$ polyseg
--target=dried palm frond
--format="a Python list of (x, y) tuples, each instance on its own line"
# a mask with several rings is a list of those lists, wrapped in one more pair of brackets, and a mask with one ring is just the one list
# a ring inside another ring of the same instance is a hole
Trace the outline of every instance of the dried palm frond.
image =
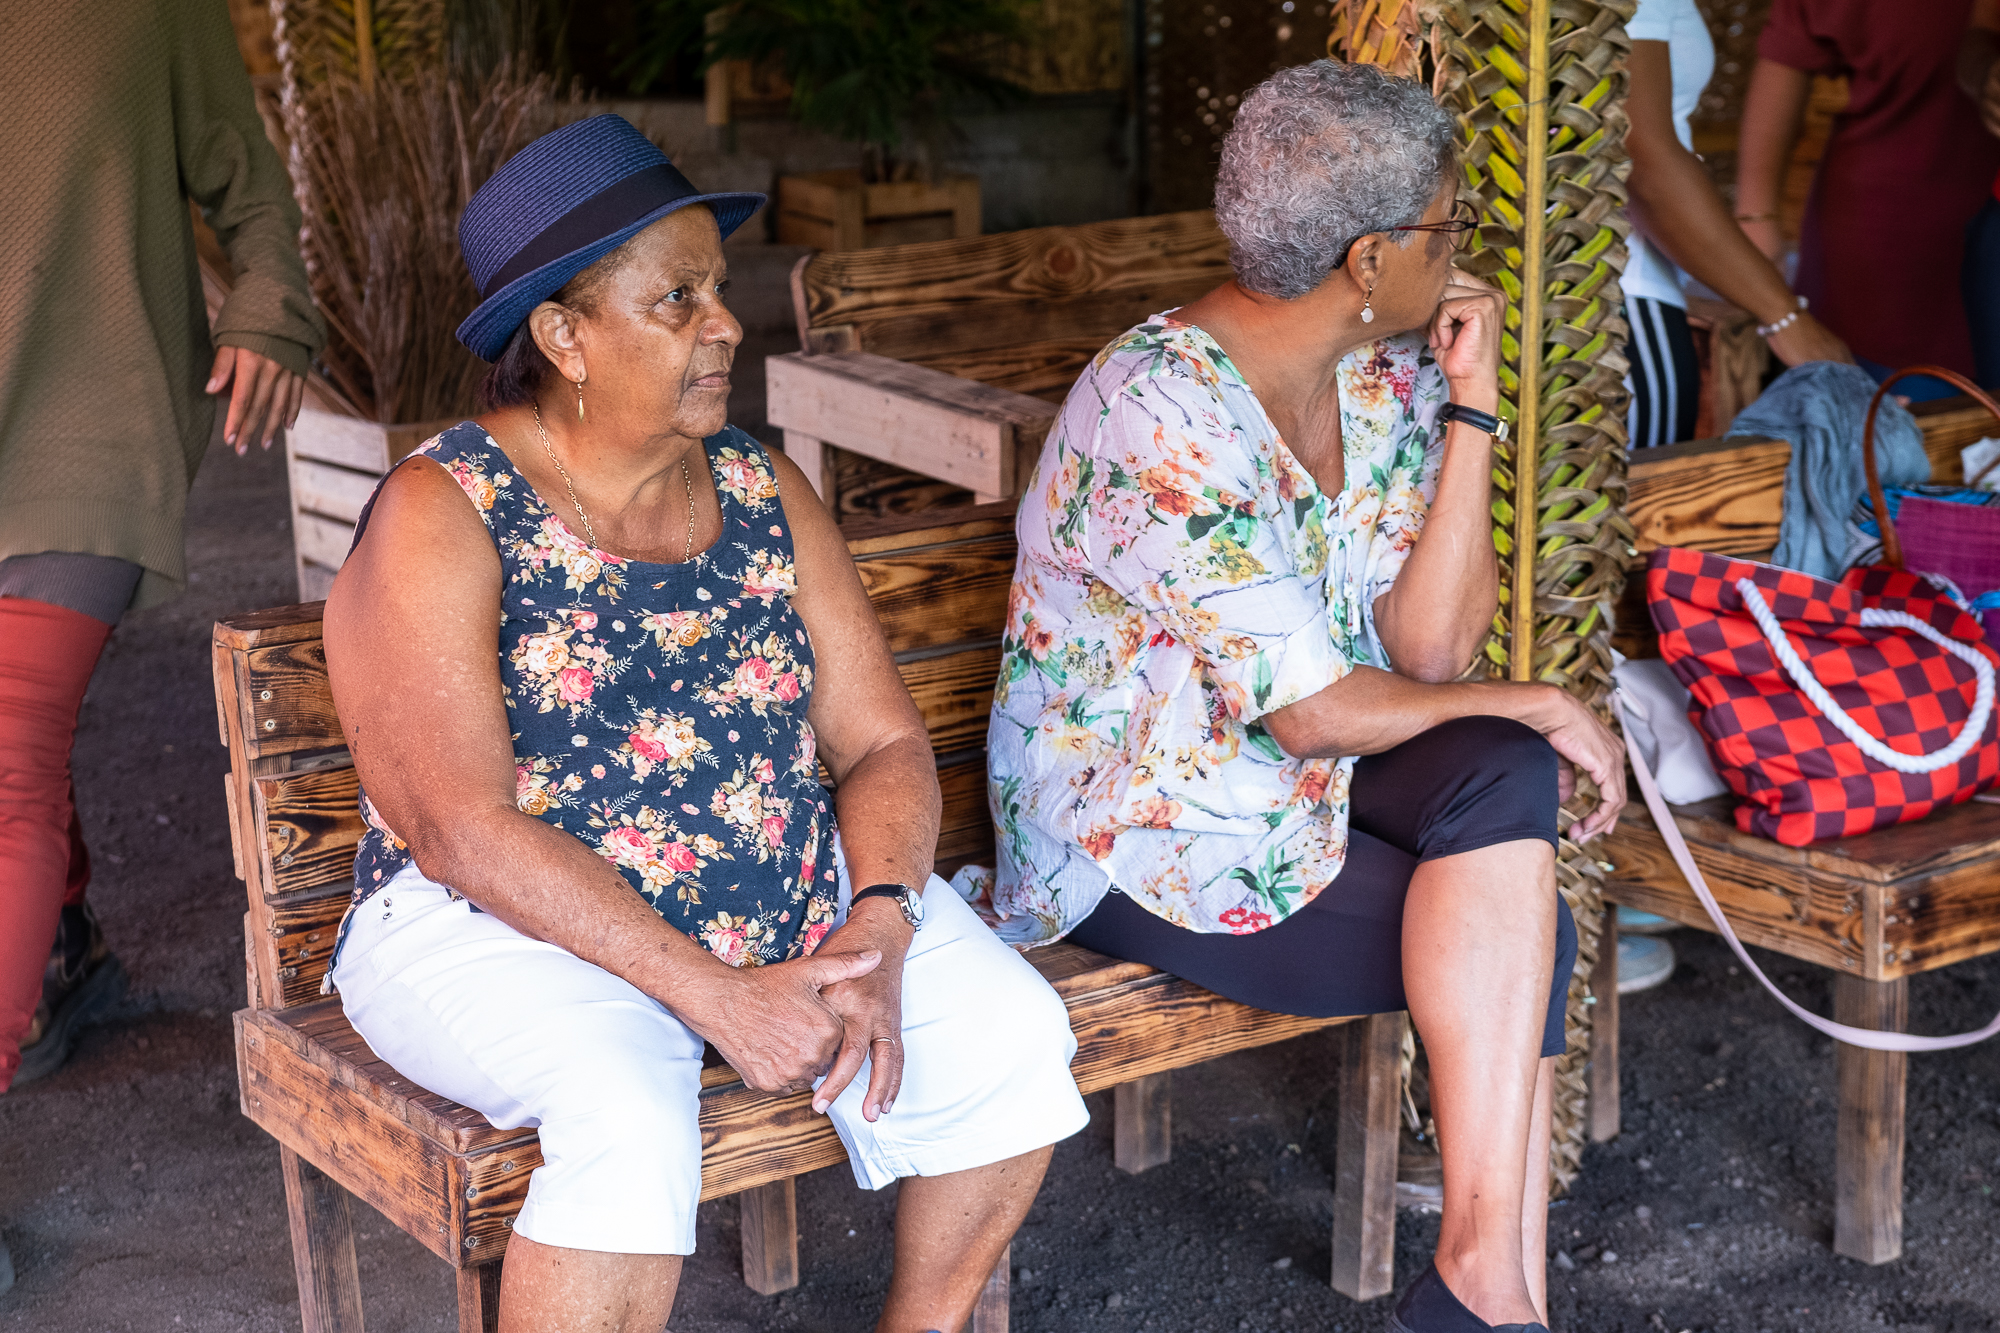
[(327, 378), (368, 416), (385, 423), (416, 423), (467, 412), (486, 366), (456, 341), (455, 328), (479, 301), (460, 254), (456, 222), (473, 193), (508, 157), (555, 124), (560, 96), (547, 76), (522, 80), (504, 68), (479, 85), (462, 85), (435, 69), (396, 79), (378, 78), (371, 92), (344, 75), (303, 90), (288, 87), (285, 108), (294, 186), (304, 217), (301, 242), (315, 297), (327, 319), (331, 339), (321, 359)]
[[(1610, 723), (1610, 630), (1632, 534), (1625, 520), (1624, 342), (1619, 278), (1625, 263), (1624, 28), (1633, 0), (1344, 0), (1338, 4), (1330, 52), (1422, 80), (1459, 119), (1464, 177), (1460, 195), (1479, 204), (1483, 224), (1461, 266), (1501, 284), (1510, 300), (1501, 374), (1503, 412), (1513, 420), (1514, 437), (1495, 457), (1494, 541), (1502, 562), (1501, 609), (1475, 673), (1560, 684)], [(1581, 946), (1568, 1004), (1569, 1049), (1558, 1062), (1552, 1172), (1559, 1190), (1576, 1177), (1584, 1141), (1590, 1002), (1587, 986), (1602, 925), (1601, 870), (1595, 856), (1564, 838), (1558, 852), (1557, 879), (1577, 921)], [(1588, 808), (1596, 792), (1581, 778), (1573, 807)]]
[(377, 78), (404, 80), (440, 66), (447, 44), (446, 0), (272, 0), (276, 38), (288, 95), (334, 80), (350, 80), (371, 86)]

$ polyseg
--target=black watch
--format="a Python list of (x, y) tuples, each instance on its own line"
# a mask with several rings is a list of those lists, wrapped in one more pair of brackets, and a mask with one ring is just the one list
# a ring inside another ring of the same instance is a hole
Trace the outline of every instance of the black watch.
[(1488, 434), (1497, 442), (1505, 441), (1508, 437), (1508, 426), (1506, 421), (1495, 415), (1454, 403), (1447, 403), (1438, 411), (1436, 420), (1441, 423), (1460, 422)]
[(870, 886), (854, 893), (850, 900), (850, 909), (865, 898), (883, 896), (895, 898), (904, 918), (913, 930), (920, 928), (923, 922), (923, 900), (920, 892), (902, 883), (885, 883)]

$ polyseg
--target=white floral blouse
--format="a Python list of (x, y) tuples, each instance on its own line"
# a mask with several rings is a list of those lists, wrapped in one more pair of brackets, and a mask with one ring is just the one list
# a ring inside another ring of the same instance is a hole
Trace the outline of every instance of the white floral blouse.
[(998, 830), (999, 870), (986, 903), (1004, 938), (1022, 946), (1061, 937), (1115, 888), (1169, 921), (1199, 932), (1253, 933), (1286, 918), (1332, 883), (1344, 862), (1352, 760), (1298, 759), (1284, 754), (1258, 719), (1340, 680), (1356, 663), (1388, 668), (1372, 613), (1413, 547), (1434, 494), (1444, 432), (1430, 430), (1446, 386), (1420, 337), (1391, 337), (1352, 354), (1338, 368), (1345, 464), (1345, 489), (1329, 497), (1295, 458), (1228, 356), (1199, 328), (1161, 315), (1122, 336), (1101, 352), (1069, 395), (1017, 517), (1019, 549), (989, 740), (989, 797)]

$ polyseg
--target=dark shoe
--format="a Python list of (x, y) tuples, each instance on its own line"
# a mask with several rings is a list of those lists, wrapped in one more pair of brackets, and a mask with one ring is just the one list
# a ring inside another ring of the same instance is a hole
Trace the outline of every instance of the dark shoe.
[(0, 1239), (0, 1295), (4, 1295), (13, 1285), (15, 1278), (15, 1272), (11, 1259), (10, 1253), (3, 1239)]
[(1491, 1326), (1471, 1312), (1452, 1294), (1433, 1265), (1405, 1293), (1388, 1323), (1392, 1333), (1550, 1333), (1545, 1325), (1538, 1323)]
[(69, 1057), (81, 1028), (100, 1019), (125, 993), (126, 979), (121, 963), (111, 953), (89, 904), (63, 907), (56, 941), (45, 971), (41, 1000), (21, 1050), (21, 1062), (11, 1083), (16, 1088), (56, 1071)]

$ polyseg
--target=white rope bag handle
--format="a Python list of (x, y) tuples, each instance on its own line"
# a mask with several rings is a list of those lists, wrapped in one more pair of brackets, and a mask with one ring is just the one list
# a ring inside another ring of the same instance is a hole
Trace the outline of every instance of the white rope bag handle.
[(1910, 755), (1894, 750), (1862, 729), (1831, 697), (1796, 652), (1752, 578), (1738, 578), (1735, 586), (1780, 663), (1807, 698), (1866, 756), (1895, 771), (1910, 774), (1928, 773), (1955, 764), (1981, 740), (1994, 705), (1995, 685), (1993, 666), (1974, 648), (1951, 639), (1927, 623), (1904, 612), (1868, 607), (1859, 612), (1863, 627), (1898, 627), (1917, 633), (1972, 666), (1977, 681), (1974, 708), (1954, 741), (1930, 755)]
[[(1637, 744), (1623, 690), (1614, 693), (1629, 758), (1646, 806), (1675, 863), (1712, 922), (1744, 967), (1794, 1016), (1821, 1033), (1852, 1046), (1872, 1050), (1898, 1052), (1930, 1052), (1970, 1046), (2000, 1033), (2000, 1014), (1978, 1031), (1939, 1038), (1858, 1028), (1826, 1019), (1803, 1008), (1779, 990), (1747, 953), (1710, 891)], [(1983, 735), (1983, 713), (1974, 713), (1960, 739)], [(1992, 690), (1991, 667), (1981, 678), (1981, 702), (1990, 709)], [(1977, 719), (1982, 725), (1976, 729), (1971, 723)]]

